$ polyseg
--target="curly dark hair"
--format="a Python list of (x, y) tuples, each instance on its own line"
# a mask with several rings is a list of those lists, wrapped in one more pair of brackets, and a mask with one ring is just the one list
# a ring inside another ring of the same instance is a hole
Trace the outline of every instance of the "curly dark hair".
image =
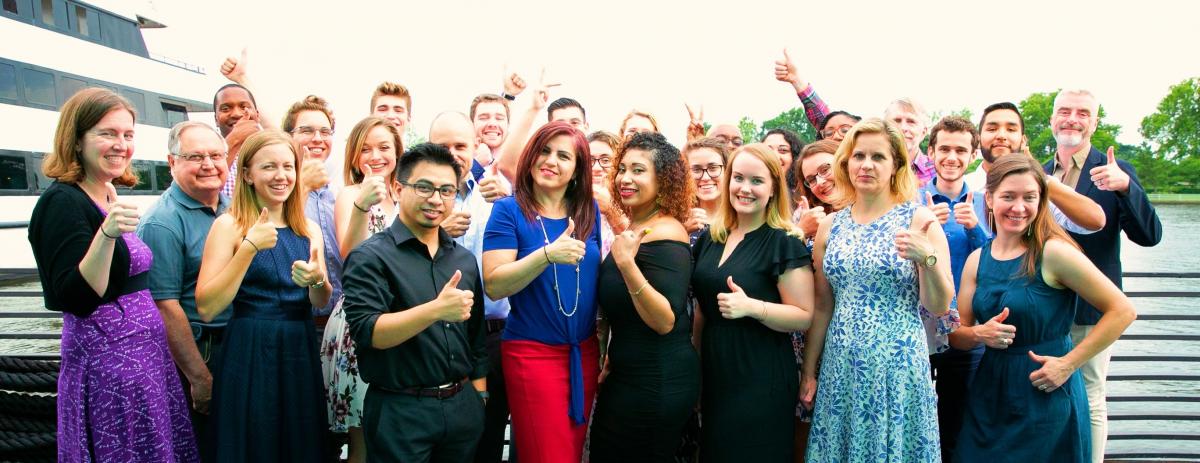
[[(781, 135), (789, 146), (791, 153), (792, 166), (797, 162), (801, 151), (805, 144), (796, 133), (790, 130), (783, 128), (776, 128), (770, 130), (764, 134), (760, 142), (765, 142), (767, 137), (773, 134), (777, 134)], [(799, 182), (794, 173), (794, 169), (789, 169), (786, 173), (786, 180), (790, 191), (795, 191)]]
[[(661, 133), (653, 132), (632, 134), (624, 143), (614, 161), (618, 167), (629, 150), (641, 150), (650, 153), (655, 172), (655, 180), (658, 186), (658, 196), (656, 200), (661, 212), (682, 222), (688, 218), (695, 194), (695, 186), (690, 176), (687, 162), (678, 149), (667, 141)], [(614, 198), (620, 198), (619, 183), (614, 177), (610, 187)], [(629, 209), (618, 201), (614, 201), (626, 216), (630, 215)]]

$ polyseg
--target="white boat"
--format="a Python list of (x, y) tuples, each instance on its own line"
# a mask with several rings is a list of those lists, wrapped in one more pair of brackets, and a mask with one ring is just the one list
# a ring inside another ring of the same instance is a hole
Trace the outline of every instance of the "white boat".
[(87, 3), (75, 0), (0, 0), (0, 77), (0, 118), (4, 126), (0, 140), (0, 269), (26, 269), (35, 267), (25, 228), (39, 195), (50, 183), (41, 173), (42, 158), (51, 148), (61, 105), (79, 89), (94, 86), (111, 88), (132, 101), (138, 112), (133, 163), (142, 178), (139, 185), (121, 193), (145, 210), (172, 181), (166, 164), (168, 128), (195, 112), (211, 112), (212, 91), (202, 68), (151, 54), (145, 44), (141, 29), (166, 27), (147, 16), (149, 4), (109, 0)]

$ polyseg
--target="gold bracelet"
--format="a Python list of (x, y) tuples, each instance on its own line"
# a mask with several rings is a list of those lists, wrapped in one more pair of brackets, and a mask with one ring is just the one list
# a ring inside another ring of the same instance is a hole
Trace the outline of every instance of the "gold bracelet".
[(649, 285), (649, 283), (648, 278), (643, 285), (636, 291), (632, 292), (629, 293), (634, 296), (636, 296), (635, 297), (640, 295), (645, 288)]

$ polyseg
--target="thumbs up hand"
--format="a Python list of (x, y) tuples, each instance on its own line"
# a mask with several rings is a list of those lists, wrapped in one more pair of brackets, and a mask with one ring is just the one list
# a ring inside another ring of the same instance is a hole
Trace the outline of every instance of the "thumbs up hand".
[(324, 282), (324, 275), (320, 268), (319, 251), (315, 246), (310, 249), (310, 257), (308, 261), (298, 260), (293, 262), (291, 276), (293, 282), (301, 287), (311, 287)]
[(797, 92), (803, 91), (809, 85), (799, 75), (797, 66), (791, 58), (786, 47), (783, 51), (782, 59), (775, 61), (774, 71), (776, 80), (792, 84)]
[(798, 207), (796, 211), (793, 215), (793, 220), (803, 232), (805, 237), (815, 237), (821, 220), (826, 216), (823, 206), (809, 207), (809, 203), (807, 197), (802, 196)]
[(1050, 393), (1066, 382), (1076, 369), (1060, 357), (1046, 356), (1037, 355), (1033, 351), (1029, 351), (1028, 354), (1031, 360), (1042, 365), (1039, 369), (1030, 374), (1029, 378), (1033, 386), (1046, 393)]
[(903, 258), (917, 263), (923, 265), (928, 256), (934, 254), (934, 248), (929, 238), (931, 230), (931, 225), (935, 222), (931, 220), (925, 223), (920, 232), (904, 229), (896, 232), (895, 238), (895, 242), (897, 253)]
[(994, 349), (1007, 349), (1012, 343), (1015, 338), (1016, 331), (1016, 327), (1012, 325), (1008, 325), (1003, 323), (1009, 315), (1009, 308), (1005, 307), (1000, 313), (993, 317), (985, 323), (975, 328), (977, 336), (982, 339), (987, 346)]
[(439, 293), (434, 305), (438, 320), (451, 323), (462, 322), (470, 318), (472, 308), (474, 303), (472, 291), (458, 289), (457, 286), (461, 280), (462, 274), (460, 270), (456, 270), (454, 274)]
[(502, 85), (506, 94), (514, 97), (522, 93), (527, 87), (526, 81), (514, 72), (510, 73), (508, 70), (507, 65), (505, 65), (502, 72)]
[(975, 211), (974, 202), (974, 191), (969, 191), (964, 202), (961, 202), (955, 205), (954, 209), (955, 221), (968, 230), (974, 229), (979, 223), (979, 219)]
[(1096, 187), (1102, 190), (1124, 193), (1128, 193), (1130, 179), (1129, 175), (1120, 168), (1115, 157), (1114, 148), (1110, 146), (1107, 151), (1107, 161), (1105, 165), (1095, 167), (1089, 172), (1092, 181)]
[(948, 203), (935, 203), (931, 193), (927, 191), (925, 194), (926, 198), (926, 206), (933, 211), (937, 218), (939, 223), (944, 225), (948, 222), (950, 215), (950, 209)]
[(651, 232), (651, 228), (646, 228), (640, 231), (627, 230), (623, 232), (615, 237), (610, 249), (610, 254), (619, 268), (635, 265), (634, 261), (641, 244), (645, 236)]
[(261, 210), (258, 220), (248, 231), (244, 239), (253, 245), (255, 252), (273, 248), (276, 244), (278, 232), (275, 227), (271, 222), (266, 207)]
[(511, 195), (511, 187), (505, 182), (501, 180), (501, 176), (497, 171), (497, 162), (493, 161), (493, 163), (486, 168), (483, 178), (479, 181), (478, 185), (481, 195), (486, 202), (492, 203), (507, 196)]
[(136, 206), (130, 203), (120, 201), (115, 188), (111, 183), (106, 183), (106, 201), (107, 215), (104, 221), (101, 225), (100, 230), (107, 237), (116, 237), (124, 233), (134, 232), (140, 220), (140, 216)]
[(444, 230), (453, 238), (457, 238), (464, 235), (470, 226), (471, 220), (471, 213), (468, 211), (454, 211), (442, 222), (440, 226)]
[(242, 48), (239, 59), (231, 56), (227, 57), (220, 67), (220, 73), (233, 82), (245, 85), (246, 73), (248, 66), (248, 52), (247, 48)]
[(761, 301), (757, 301), (748, 297), (742, 289), (733, 280), (732, 276), (727, 276), (727, 282), (730, 292), (726, 293), (721, 293), (717, 295), (718, 308), (724, 318), (729, 319), (736, 319), (754, 315), (765, 316), (765, 304)]
[(382, 202), (383, 198), (388, 195), (388, 189), (382, 176), (368, 176), (364, 178), (359, 187), (359, 194), (354, 203), (355, 208), (360, 211), (369, 211), (369, 208)]
[(551, 264), (564, 264), (577, 265), (583, 258), (586, 252), (586, 247), (583, 241), (577, 240), (573, 236), (575, 226), (573, 219), (569, 219), (568, 226), (564, 232), (556, 239), (544, 247), (544, 255)]

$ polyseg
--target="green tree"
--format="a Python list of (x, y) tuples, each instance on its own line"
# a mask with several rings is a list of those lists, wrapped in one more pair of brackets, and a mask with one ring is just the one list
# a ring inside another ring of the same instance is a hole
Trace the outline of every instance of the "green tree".
[(760, 130), (756, 122), (747, 116), (743, 116), (737, 125), (741, 133), (745, 143), (750, 143), (757, 142), (760, 134)]
[(1171, 87), (1168, 93), (1160, 102), (1156, 112), (1142, 119), (1139, 133), (1154, 147), (1153, 154), (1162, 159), (1177, 162), (1190, 157), (1200, 157), (1200, 78), (1189, 78)]
[(808, 143), (816, 140), (817, 136), (815, 128), (811, 125), (803, 108), (798, 107), (783, 112), (773, 118), (763, 122), (761, 131), (764, 135), (767, 131), (774, 129), (779, 128), (787, 129), (797, 134), (803, 142)]
[[(1053, 155), (1056, 144), (1053, 138), (1050, 125), (1050, 117), (1053, 111), (1053, 103), (1058, 91), (1031, 94), (1018, 105), (1021, 111), (1025, 128), (1025, 134), (1028, 138), (1031, 150), (1035, 157), (1044, 162)], [(1095, 132), (1091, 138), (1091, 145), (1104, 152), (1109, 146), (1118, 146), (1116, 139), (1121, 129), (1120, 125), (1104, 122), (1105, 110), (1101, 104), (1099, 111), (1099, 123)], [(1126, 153), (1117, 150), (1117, 157), (1125, 158)]]

